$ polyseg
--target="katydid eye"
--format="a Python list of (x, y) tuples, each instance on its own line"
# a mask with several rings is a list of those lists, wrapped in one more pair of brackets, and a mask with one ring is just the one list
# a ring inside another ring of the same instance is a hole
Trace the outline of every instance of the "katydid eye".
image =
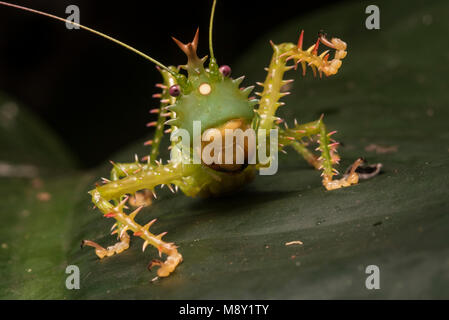
[(169, 89), (169, 93), (172, 97), (176, 97), (180, 95), (181, 93), (181, 89), (179, 85), (172, 85)]
[(225, 77), (229, 77), (231, 74), (231, 70), (230, 66), (226, 65), (224, 65), (220, 67), (219, 70)]

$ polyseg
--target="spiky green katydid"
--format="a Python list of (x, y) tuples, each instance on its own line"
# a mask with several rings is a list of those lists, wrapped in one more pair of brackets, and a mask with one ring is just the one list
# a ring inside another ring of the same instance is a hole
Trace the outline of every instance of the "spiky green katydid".
[[(298, 43), (271, 44), (274, 51), (264, 83), (259, 83), (262, 88), (258, 99), (249, 96), (254, 87), (239, 88), (243, 78), (232, 79), (230, 67), (217, 65), (212, 46), (212, 31), (216, 0), (213, 0), (209, 31), (210, 59), (206, 66), (207, 57), (201, 58), (197, 57), (198, 30), (192, 42), (185, 44), (173, 39), (188, 57), (187, 65), (177, 67), (168, 67), (151, 57), (109, 36), (87, 27), (47, 13), (4, 2), (0, 4), (28, 11), (69, 23), (108, 39), (140, 55), (157, 65), (163, 77), (163, 83), (158, 85), (163, 91), (155, 96), (161, 100), (160, 107), (150, 111), (158, 114), (158, 120), (148, 124), (156, 127), (154, 139), (144, 143), (152, 146), (151, 153), (143, 162), (137, 158), (132, 163), (114, 163), (110, 179), (103, 178), (104, 184), (90, 191), (94, 205), (107, 217), (116, 220), (111, 232), (118, 235), (119, 243), (105, 248), (92, 241), (84, 240), (82, 244), (94, 247), (97, 255), (101, 258), (122, 252), (129, 247), (129, 232), (144, 240), (143, 250), (150, 244), (168, 257), (165, 261), (153, 260), (149, 267), (159, 265), (158, 277), (167, 277), (183, 259), (174, 243), (168, 243), (161, 239), (166, 233), (156, 235), (148, 231), (155, 219), (142, 226), (134, 220), (142, 206), (128, 214), (124, 210), (129, 197), (142, 190), (154, 191), (157, 186), (166, 185), (173, 191), (180, 189), (188, 196), (210, 196), (231, 192), (255, 178), (257, 171), (270, 165), (270, 161), (263, 164), (255, 154), (260, 144), (256, 143), (254, 148), (246, 141), (232, 140), (231, 148), (214, 149), (214, 161), (206, 163), (200, 155), (200, 163), (191, 160), (201, 153), (214, 141), (202, 141), (198, 149), (191, 145), (187, 153), (177, 151), (165, 165), (156, 160), (164, 131), (179, 132), (184, 129), (191, 141), (195, 139), (195, 120), (201, 124), (200, 136), (213, 129), (226, 136), (237, 130), (264, 130), (277, 132), (276, 151), (291, 147), (304, 157), (309, 163), (322, 172), (324, 187), (329, 190), (345, 187), (358, 183), (359, 177), (356, 170), (362, 163), (361, 159), (357, 160), (346, 175), (339, 179), (332, 179), (337, 173), (333, 166), (340, 160), (336, 150), (338, 144), (331, 137), (334, 132), (328, 133), (322, 119), (304, 124), (295, 123), (294, 127), (281, 129), (278, 125), (283, 121), (275, 115), (277, 110), (283, 103), (279, 100), (289, 93), (282, 90), (293, 80), (285, 80), (283, 74), (301, 64), (304, 72), (309, 65), (314, 73), (329, 76), (337, 73), (346, 54), (346, 44), (338, 38), (327, 39), (323, 34), (319, 34), (317, 42), (303, 51), (303, 32), (301, 32)], [(308, 149), (302, 138), (317, 135), (320, 155), (316, 155)], [(222, 163), (228, 153), (235, 154), (238, 149), (243, 153), (243, 162), (232, 156), (230, 162)], [(328, 51), (318, 53), (320, 43), (336, 51), (332, 59)], [(255, 135), (257, 141), (267, 136)], [(172, 141), (172, 147), (177, 148), (178, 142)]]

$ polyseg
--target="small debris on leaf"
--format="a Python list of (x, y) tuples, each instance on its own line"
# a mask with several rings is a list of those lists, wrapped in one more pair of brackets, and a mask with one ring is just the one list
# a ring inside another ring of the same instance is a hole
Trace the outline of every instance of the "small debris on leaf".
[(296, 241), (287, 242), (286, 241), (285, 246), (296, 245), (303, 245), (303, 242), (298, 240)]

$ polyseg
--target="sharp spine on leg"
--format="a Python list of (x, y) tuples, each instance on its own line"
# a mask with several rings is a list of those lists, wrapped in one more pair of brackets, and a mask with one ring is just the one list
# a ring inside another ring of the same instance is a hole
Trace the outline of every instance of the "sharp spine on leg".
[(143, 243), (142, 250), (144, 252), (149, 243), (150, 242), (146, 241)]
[(151, 226), (158, 220), (156, 218), (152, 220), (144, 226), (143, 227), (144, 230), (148, 231)]
[(142, 210), (144, 206), (141, 206), (139, 207), (127, 216), (131, 219), (134, 220), (134, 219), (138, 213)]
[(124, 226), (122, 230), (121, 229), (120, 238), (122, 238), (122, 237), (127, 230), (128, 230), (128, 226)]

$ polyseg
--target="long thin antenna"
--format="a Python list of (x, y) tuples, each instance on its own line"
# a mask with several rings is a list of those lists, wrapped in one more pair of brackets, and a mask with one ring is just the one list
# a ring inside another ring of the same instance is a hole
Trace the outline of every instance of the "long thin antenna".
[(216, 2), (218, 1), (214, 0), (213, 2), (211, 14), (210, 20), (209, 33), (209, 46), (210, 50), (211, 60), (215, 60), (215, 58), (213, 50), (213, 24), (215, 12)]
[(167, 71), (172, 75), (176, 76), (177, 74), (155, 59), (132, 47), (112, 37), (100, 32), (72, 21), (50, 14), (40, 11), (22, 6), (13, 4), (6, 2), (0, 1), (0, 5), (3, 5), (30, 12), (48, 17), (64, 22), (68, 23), (90, 32), (109, 40), (133, 52), (154, 63)]

